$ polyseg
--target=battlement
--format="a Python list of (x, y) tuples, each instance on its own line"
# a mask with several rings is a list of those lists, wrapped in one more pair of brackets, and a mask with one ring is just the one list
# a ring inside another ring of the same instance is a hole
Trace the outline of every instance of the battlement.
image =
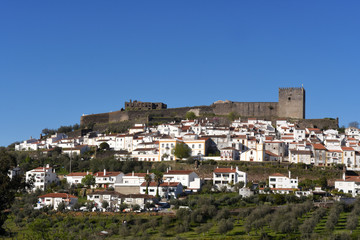
[(303, 119), (305, 118), (305, 91), (303, 87), (297, 87), (293, 88), (279, 88), (279, 98), (278, 102), (238, 102), (226, 100), (227, 101), (217, 101), (208, 106), (201, 106), (177, 108), (172, 108), (168, 109), (166, 104), (159, 102), (143, 102), (135, 100), (133, 101), (125, 102), (125, 109), (110, 113), (96, 114), (84, 116), (81, 117), (81, 124), (97, 123), (116, 122), (138, 119), (143, 118), (148, 118), (149, 114), (159, 114), (163, 117), (173, 117), (184, 118), (187, 111), (193, 111), (197, 112), (197, 115), (212, 114), (220, 116), (225, 116), (232, 112), (237, 114), (242, 117), (260, 117), (266, 119), (282, 118)]

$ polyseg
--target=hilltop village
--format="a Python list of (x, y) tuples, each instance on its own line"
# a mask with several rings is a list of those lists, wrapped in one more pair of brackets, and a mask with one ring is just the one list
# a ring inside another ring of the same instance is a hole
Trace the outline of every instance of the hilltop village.
[[(103, 231), (81, 229), (80, 224), (77, 231), (83, 239), (100, 234), (106, 236), (112, 235), (126, 239), (141, 236), (147, 239), (154, 239), (181, 235), (191, 239), (187, 234), (201, 232), (205, 236), (239, 236), (246, 233), (254, 239), (258, 239), (258, 227), (269, 227), (264, 235), (274, 237), (291, 232), (295, 236), (311, 236), (316, 233), (324, 236), (334, 232), (316, 229), (326, 215), (331, 229), (336, 225), (345, 201), (349, 202), (354, 212), (346, 221), (353, 221), (359, 214), (360, 202), (354, 202), (359, 193), (360, 178), (355, 172), (360, 170), (360, 130), (355, 127), (333, 129), (303, 128), (287, 120), (268, 121), (255, 118), (233, 118), (228, 126), (220, 125), (216, 117), (198, 119), (190, 110), (184, 120), (153, 125), (135, 124), (123, 133), (91, 131), (79, 131), (80, 135), (71, 137), (61, 132), (30, 139), (14, 145), (13, 153), (21, 164), (10, 169), (8, 175), (10, 179), (23, 178), (28, 185), (22, 199), (15, 203), (14, 212), (21, 206), (52, 221), (52, 217), (45, 214), (49, 211), (61, 212), (68, 216), (72, 212), (105, 214), (109, 212), (119, 214), (114, 216), (121, 224), (98, 217), (96, 221)], [(34, 227), (36, 221), (25, 216), (7, 220), (18, 222), (24, 226), (21, 231)], [(285, 224), (291, 215), (296, 224), (282, 228), (272, 225), (270, 219), (274, 218)], [(282, 204), (287, 204), (291, 211), (284, 214)], [(304, 214), (312, 214), (308, 221), (299, 217)], [(78, 216), (78, 221), (86, 224), (87, 218)], [(268, 217), (258, 222), (259, 214)], [(55, 229), (61, 229), (62, 219)], [(144, 227), (140, 233), (137, 229), (140, 225)], [(157, 222), (150, 229), (151, 221)], [(235, 216), (242, 220), (236, 223)], [(323, 207), (332, 208), (328, 212)], [(334, 210), (338, 215), (331, 215)], [(32, 199), (30, 204), (25, 200)], [(29, 226), (23, 222), (30, 222)]]
[[(136, 124), (126, 133), (116, 134), (91, 132), (76, 138), (68, 138), (66, 134), (59, 133), (42, 139), (30, 139), (15, 146), (16, 151), (38, 151), (45, 155), (56, 149), (61, 149), (62, 153), (72, 157), (76, 155), (80, 156), (93, 149), (101, 149), (113, 153), (114, 158), (120, 161), (131, 159), (135, 161), (162, 162), (182, 160), (190, 158), (199, 163), (210, 160), (220, 162), (255, 162), (259, 163), (272, 162), (329, 167), (342, 164), (347, 170), (360, 171), (360, 130), (354, 127), (346, 128), (344, 134), (334, 129), (321, 130), (316, 128), (299, 128), (285, 120), (278, 120), (275, 127), (270, 121), (254, 119), (248, 119), (244, 121), (236, 118), (228, 127), (218, 127), (210, 120), (203, 121), (195, 120), (183, 120), (178, 123), (169, 123), (156, 126), (147, 126), (143, 124)], [(154, 196), (156, 191), (149, 186), (156, 186), (154, 175), (150, 175), (153, 182), (146, 183), (145, 178), (146, 173), (133, 173), (125, 175), (120, 172), (110, 172), (105, 169), (101, 172), (94, 173), (95, 181), (94, 186), (105, 188), (112, 187), (120, 193), (139, 194), (147, 193)], [(167, 186), (166, 191), (161, 191), (157, 194), (164, 198), (176, 198), (184, 192), (195, 192), (200, 191), (205, 179), (200, 177), (194, 171), (184, 171), (173, 169), (163, 173), (162, 186)], [(245, 188), (247, 181), (247, 173), (231, 168), (216, 168), (211, 179), (215, 188), (219, 190), (225, 186), (230, 192), (235, 184), (242, 182)], [(277, 174), (269, 177), (269, 186), (272, 192), (287, 193), (299, 191), (297, 181), (289, 176)], [(58, 180), (56, 174), (52, 171), (50, 166), (40, 167), (25, 173), (28, 180), (34, 175), (40, 178), (35, 180), (34, 190), (38, 188), (45, 190), (48, 184)], [(353, 177), (345, 177), (336, 185), (338, 190), (356, 196), (358, 192), (357, 185), (347, 184), (354, 181)], [(72, 172), (64, 176), (69, 184), (76, 184), (81, 183), (83, 178), (90, 173), (82, 172)], [(283, 184), (276, 184), (278, 176), (284, 178)]]

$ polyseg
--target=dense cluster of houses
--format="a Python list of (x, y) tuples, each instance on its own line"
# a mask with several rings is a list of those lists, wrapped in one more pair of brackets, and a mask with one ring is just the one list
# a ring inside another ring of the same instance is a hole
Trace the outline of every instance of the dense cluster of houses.
[[(103, 206), (103, 201), (107, 202), (106, 207), (115, 210), (120, 209), (120, 205), (124, 203), (130, 206), (138, 205), (141, 210), (145, 208), (146, 203), (157, 203), (159, 198), (168, 200), (173, 198), (177, 198), (185, 193), (191, 193), (200, 191), (204, 183), (204, 179), (199, 177), (196, 172), (189, 170), (174, 170), (168, 169), (162, 175), (161, 181), (156, 183), (154, 173), (137, 173), (133, 172), (126, 174), (119, 172), (104, 171), (94, 173), (88, 172), (74, 172), (64, 176), (63, 177), (69, 185), (76, 185), (84, 183), (82, 180), (87, 176), (93, 176), (95, 181), (91, 187), (92, 191), (87, 194), (87, 199), (95, 203), (95, 209), (106, 210)], [(232, 167), (220, 168), (218, 167), (213, 170), (212, 178), (205, 180), (210, 180), (213, 186), (213, 190), (230, 191), (239, 191), (240, 196), (247, 197), (254, 195), (254, 188), (250, 188), (246, 187), (247, 179), (247, 173), (239, 170), (238, 167)], [(267, 186), (257, 186), (259, 194), (267, 194), (271, 193), (282, 194), (293, 194), (297, 197), (315, 195), (313, 194), (323, 195), (328, 194), (319, 188), (304, 191), (298, 187), (299, 181), (298, 177), (292, 179), (290, 170), (288, 176), (278, 173), (271, 174), (268, 178), (268, 182)], [(59, 179), (53, 168), (48, 165), (45, 167), (39, 167), (25, 173), (26, 181), (31, 181), (34, 183), (33, 187), (30, 191), (38, 189), (45, 190), (53, 183), (57, 184)], [(36, 209), (46, 206), (51, 206), (57, 210), (60, 203), (63, 203), (69, 208), (77, 202), (77, 197), (66, 193), (51, 193), (40, 196)], [(346, 176), (344, 170), (343, 178), (335, 181), (335, 189), (344, 193), (350, 194), (354, 197), (360, 194), (360, 176)], [(150, 181), (145, 180), (147, 175), (150, 177)]]
[[(150, 127), (143, 124), (137, 124), (124, 134), (101, 134), (94, 132), (75, 138), (68, 138), (65, 134), (59, 133), (47, 138), (31, 139), (16, 145), (16, 150), (38, 150), (46, 153), (57, 147), (62, 148), (63, 153), (71, 155), (75, 154), (79, 155), (93, 147), (98, 147), (105, 142), (120, 160), (130, 157), (139, 161), (169, 161), (177, 159), (173, 150), (178, 143), (186, 144), (191, 150), (191, 156), (200, 160), (212, 159), (222, 161), (241, 161), (256, 162), (273, 161), (309, 164), (317, 166), (330, 166), (336, 164), (343, 164), (349, 170), (360, 170), (360, 130), (353, 127), (347, 128), (344, 133), (339, 133), (338, 130), (330, 129), (322, 131), (316, 128), (298, 128), (295, 124), (282, 120), (277, 120), (274, 127), (270, 121), (251, 119), (245, 121), (235, 120), (227, 127), (220, 127), (211, 120), (184, 120), (179, 123), (171, 123)], [(79, 184), (85, 176), (90, 175), (94, 176), (95, 182), (94, 188), (112, 188), (116, 191), (96, 191), (88, 195), (88, 199), (94, 201), (99, 205), (103, 201), (109, 201), (109, 206), (117, 207), (122, 203), (136, 204), (143, 206), (148, 202), (152, 202), (157, 193), (162, 198), (168, 199), (177, 197), (184, 192), (196, 192), (200, 190), (204, 181), (194, 171), (176, 170), (169, 170), (165, 172), (161, 183), (154, 182), (154, 174), (149, 174), (153, 180), (150, 184), (145, 181), (146, 173), (134, 173), (110, 172), (105, 170), (97, 173), (81, 172), (68, 174), (65, 178), (69, 184)], [(270, 175), (268, 181), (268, 187), (258, 189), (261, 194), (271, 192), (284, 194), (293, 193), (298, 196), (307, 196), (313, 194), (313, 191), (299, 191), (298, 186), (298, 178), (291, 178), (290, 172), (288, 176), (277, 174)], [(242, 182), (246, 184), (248, 175), (237, 168), (229, 168), (216, 168), (211, 179), (215, 189), (234, 190), (236, 184)], [(36, 168), (26, 173), (26, 179), (34, 181), (34, 188), (45, 190), (48, 185), (59, 181), (55, 171), (49, 166)], [(355, 197), (360, 191), (360, 177), (354, 176), (348, 176), (344, 174), (343, 178), (335, 181), (335, 188), (342, 192), (351, 194)], [(69, 204), (76, 202), (76, 197), (62, 194), (57, 196), (57, 201), (52, 194), (40, 196), (39, 201), (39, 207), (46, 205), (56, 206), (60, 202), (65, 202)], [(240, 188), (240, 195), (249, 196), (254, 193), (249, 188)]]
[(99, 147), (102, 143), (106, 142), (111, 150), (117, 151), (115, 155), (121, 160), (130, 157), (139, 161), (169, 161), (177, 159), (173, 150), (178, 143), (185, 143), (191, 150), (191, 156), (201, 159), (252, 161), (256, 162), (273, 161), (310, 164), (317, 166), (329, 166), (335, 164), (345, 164), (348, 170), (360, 170), (360, 130), (353, 127), (345, 129), (345, 133), (339, 133), (338, 130), (330, 129), (322, 131), (316, 128), (299, 128), (285, 120), (278, 120), (275, 127), (270, 121), (251, 119), (244, 121), (234, 120), (229, 127), (219, 127), (211, 120), (184, 120), (179, 123), (171, 123), (150, 127), (143, 124), (137, 124), (126, 133), (120, 134), (101, 134), (94, 132), (75, 138), (68, 138), (65, 134), (59, 133), (47, 138), (26, 140), (16, 146), (15, 150), (40, 150), (44, 152), (50, 151), (56, 147), (62, 148), (62, 152), (70, 155), (83, 153), (93, 147)]

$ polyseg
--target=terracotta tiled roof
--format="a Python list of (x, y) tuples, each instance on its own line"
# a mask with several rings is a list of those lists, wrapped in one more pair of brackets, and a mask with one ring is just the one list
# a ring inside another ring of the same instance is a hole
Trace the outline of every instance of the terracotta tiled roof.
[(236, 171), (236, 169), (232, 168), (234, 169), (228, 168), (216, 168), (214, 171), (214, 173), (235, 173)]
[(342, 147), (342, 150), (345, 151), (356, 151), (351, 147), (344, 147), (346, 146)]
[(275, 173), (271, 175), (268, 177), (276, 176), (287, 177), (284, 175), (279, 173)]
[(87, 172), (73, 172), (66, 175), (67, 176), (85, 176), (89, 174), (92, 175), (92, 173), (91, 172), (85, 173)]
[(320, 144), (312, 144), (313, 148), (316, 150), (327, 150), (324, 145)]
[(76, 198), (78, 197), (65, 193), (50, 193), (46, 194), (38, 197), (41, 198)]

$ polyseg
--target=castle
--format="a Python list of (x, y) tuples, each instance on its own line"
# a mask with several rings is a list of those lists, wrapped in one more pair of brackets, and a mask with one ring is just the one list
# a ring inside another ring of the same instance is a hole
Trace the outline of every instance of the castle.
[(215, 102), (209, 106), (200, 106), (176, 108), (167, 108), (167, 105), (163, 103), (156, 103), (135, 101), (125, 102), (125, 110), (115, 111), (115, 112), (85, 115), (81, 116), (81, 125), (84, 125), (92, 123), (104, 123), (119, 122), (127, 120), (142, 119), (149, 118), (150, 115), (155, 115), (163, 117), (184, 117), (187, 111), (191, 111), (198, 115), (218, 115), (223, 116), (233, 112), (242, 117), (254, 117), (268, 119), (284, 118), (301, 119), (305, 119), (305, 91), (303, 87), (299, 88), (279, 88), (279, 97), (278, 102), (243, 102), (221, 101)]

